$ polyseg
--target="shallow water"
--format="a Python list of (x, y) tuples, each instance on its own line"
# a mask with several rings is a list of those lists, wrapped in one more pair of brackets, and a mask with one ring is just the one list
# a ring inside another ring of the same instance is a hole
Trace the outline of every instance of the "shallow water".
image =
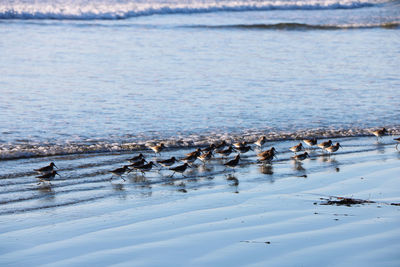
[[(353, 130), (354, 135), (366, 133), (365, 129), (384, 126), (398, 130), (400, 85), (398, 73), (400, 54), (398, 50), (400, 11), (399, 2), (339, 2), (349, 8), (344, 10), (337, 2), (297, 2), (288, 10), (274, 2), (274, 8), (258, 7), (251, 11), (252, 3), (244, 1), (237, 11), (216, 12), (214, 7), (222, 2), (207, 2), (211, 9), (201, 10), (178, 9), (169, 1), (171, 13), (154, 3), (150, 5), (157, 15), (145, 16), (129, 5), (121, 8), (129, 13), (120, 20), (104, 20), (103, 15), (118, 14), (115, 3), (104, 1), (101, 9), (84, 1), (55, 2), (51, 5), (45, 1), (18, 5), (19, 1), (0, 4), (0, 94), (0, 122), (2, 126), (0, 140), (2, 157), (9, 158), (11, 154), (26, 155), (46, 154), (44, 150), (25, 153), (31, 145), (48, 146), (47, 151), (79, 153), (71, 144), (102, 144), (96, 151), (107, 151), (121, 143), (145, 141), (156, 139), (199, 140), (201, 136), (217, 137), (223, 134), (267, 134), (273, 132), (275, 137), (300, 130)], [(81, 13), (74, 13), (73, 8), (82, 6)], [(267, 6), (273, 2), (258, 2)], [(73, 21), (66, 13), (75, 15)], [(197, 6), (195, 1), (185, 4)], [(71, 9), (59, 8), (68, 5)]]

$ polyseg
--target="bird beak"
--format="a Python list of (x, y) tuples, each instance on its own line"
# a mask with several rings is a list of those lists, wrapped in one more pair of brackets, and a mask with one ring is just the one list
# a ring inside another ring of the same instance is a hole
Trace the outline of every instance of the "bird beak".
[(57, 172), (56, 175), (59, 175), (57, 176), (61, 177), (61, 174), (60, 176)]
[(344, 148), (340, 145), (339, 143), (339, 147)]
[(55, 164), (53, 165), (58, 169), (59, 169)]

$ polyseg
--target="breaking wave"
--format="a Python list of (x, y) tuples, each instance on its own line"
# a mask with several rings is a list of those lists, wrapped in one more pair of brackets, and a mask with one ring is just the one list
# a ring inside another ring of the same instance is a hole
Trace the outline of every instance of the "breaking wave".
[[(108, 140), (94, 141), (96, 140), (62, 143), (41, 143), (33, 144), (28, 140), (14, 144), (0, 144), (0, 160), (4, 160), (52, 156), (112, 152), (135, 151), (146, 150), (148, 144), (153, 144), (159, 142), (164, 142), (169, 149), (176, 149), (196, 147), (203, 147), (224, 140), (230, 142), (244, 140), (248, 142), (254, 142), (261, 136), (266, 136), (268, 142), (273, 142), (287, 140), (293, 140), (314, 137), (321, 139), (326, 138), (355, 137), (368, 136), (372, 136), (371, 131), (377, 128), (328, 129), (317, 128), (319, 129), (301, 130), (292, 132), (282, 131), (251, 131), (240, 133), (211, 133), (207, 135), (197, 135), (195, 134), (183, 137), (173, 137), (162, 139), (151, 139), (125, 140), (116, 141), (114, 140)], [(394, 126), (392, 127), (386, 127), (390, 135), (400, 135), (400, 126)]]
[(40, 19), (75, 20), (101, 20), (124, 19), (133, 17), (151, 15), (199, 13), (229, 11), (257, 11), (280, 10), (313, 10), (336, 9), (353, 9), (373, 6), (388, 2), (380, 0), (332, 0), (324, 1), (320, 0), (298, 1), (279, 0), (257, 1), (253, 0), (249, 1), (195, 1), (139, 1), (129, 1), (113, 0), (91, 1), (80, 0), (76, 1), (31, 1), (13, 1), (9, 3), (0, 3), (0, 19)]

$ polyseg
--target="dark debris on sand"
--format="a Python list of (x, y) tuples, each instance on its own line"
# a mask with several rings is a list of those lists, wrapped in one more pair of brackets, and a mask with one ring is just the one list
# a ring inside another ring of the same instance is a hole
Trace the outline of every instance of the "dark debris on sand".
[(335, 200), (329, 199), (324, 199), (322, 198), (320, 199), (326, 201), (319, 204), (322, 205), (328, 205), (347, 206), (349, 207), (353, 205), (367, 204), (371, 203), (375, 203), (374, 201), (358, 199), (349, 198), (339, 197), (335, 197)]

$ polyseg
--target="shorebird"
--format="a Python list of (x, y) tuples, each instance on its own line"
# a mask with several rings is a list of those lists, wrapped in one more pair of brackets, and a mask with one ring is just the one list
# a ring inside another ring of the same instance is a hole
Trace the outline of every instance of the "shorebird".
[(53, 171), (50, 172), (40, 176), (38, 176), (36, 177), (40, 180), (39, 185), (42, 182), (48, 182), (52, 181), (55, 177), (55, 175), (57, 175), (61, 176), (57, 173), (58, 172), (53, 170)]
[(207, 151), (209, 152), (204, 153), (199, 156), (198, 155), (198, 159), (199, 159), (204, 163), (212, 158), (212, 151)]
[(44, 173), (53, 171), (54, 167), (59, 168), (53, 163), (55, 162), (51, 162), (49, 165), (38, 169), (34, 169), (34, 171), (39, 172), (40, 172)]
[(305, 160), (305, 159), (310, 157), (308, 153), (306, 151), (305, 153), (297, 155), (292, 157), (294, 160), (298, 160), (301, 161)]
[(300, 142), (299, 144), (290, 148), (291, 151), (295, 153), (297, 152), (301, 152), (299, 151), (303, 150), (302, 142), (301, 144)]
[[(126, 180), (121, 176), (121, 175), (125, 173), (126, 171), (130, 171), (129, 166), (127, 165), (122, 166), (124, 167), (118, 168), (110, 171), (108, 171), (114, 175), (121, 177), (124, 181)], [(112, 180), (112, 177), (111, 178)]]
[(312, 138), (310, 139), (304, 139), (303, 142), (307, 144), (309, 146), (313, 146), (317, 144), (317, 140), (316, 138)]
[(199, 148), (198, 147), (195, 151), (188, 153), (185, 155), (189, 157), (190, 156), (194, 156), (198, 157), (201, 153), (201, 149)]
[(264, 163), (271, 163), (271, 162), (275, 156), (273, 153), (265, 153), (264, 155), (260, 156), (259, 157), (258, 161)]
[(224, 140), (218, 144), (214, 145), (215, 149), (220, 149), (226, 146), (227, 146), (227, 144), (225, 140)]
[(393, 139), (398, 142), (396, 145), (396, 150), (400, 151), (398, 150), (398, 146), (400, 143), (400, 137), (398, 138)]
[(258, 153), (257, 156), (262, 158), (263, 157), (267, 156), (268, 155), (272, 155), (273, 158), (275, 156), (277, 151), (276, 151), (274, 147), (271, 148), (271, 149)]
[(245, 141), (241, 142), (237, 142), (232, 144), (234, 148), (238, 148), (245, 147), (247, 144), (247, 142)]
[(143, 176), (145, 173), (146, 172), (147, 172), (151, 170), (154, 164), (151, 160), (149, 163), (136, 167), (133, 167), (136, 169), (142, 172)]
[(241, 146), (243, 147), (238, 147), (234, 149), (237, 150), (242, 153), (245, 153), (249, 151), (249, 150), (253, 150), (252, 149), (250, 146)]
[(128, 161), (133, 162), (135, 162), (146, 158), (144, 156), (141, 152), (140, 154), (129, 159), (128, 160)]
[(155, 152), (155, 154), (160, 154), (160, 153), (165, 147), (164, 143), (160, 143), (160, 144), (153, 146), (147, 146)]
[(188, 163), (183, 163), (185, 164), (181, 165), (171, 168), (168, 169), (174, 172), (173, 173), (170, 177), (173, 177), (176, 172), (181, 173), (184, 178), (185, 176), (183, 174), (188, 167), (190, 167)]
[(192, 163), (197, 160), (198, 156), (196, 154), (192, 154), (194, 155), (191, 155), (181, 159), (180, 161), (182, 161), (188, 163)]
[(240, 154), (238, 154), (234, 159), (230, 160), (223, 164), (227, 167), (229, 167), (233, 168), (237, 166), (239, 162), (240, 158)]
[(324, 149), (328, 147), (332, 146), (332, 141), (330, 140), (323, 142), (317, 145), (319, 148)]
[(209, 152), (214, 150), (215, 148), (215, 144), (212, 144), (202, 150), (204, 152)]
[(219, 150), (215, 151), (217, 153), (222, 155), (223, 156), (229, 156), (233, 151), (232, 145), (231, 147), (230, 145), (227, 149), (223, 150)]
[(157, 164), (158, 163), (163, 166), (166, 167), (172, 166), (176, 161), (177, 161), (175, 157), (171, 157), (170, 159), (162, 160), (157, 160)]
[(342, 146), (338, 143), (335, 144), (337, 145), (333, 145), (326, 148), (324, 149), (331, 153), (335, 152)]
[[(147, 161), (143, 158), (138, 161), (131, 163), (133, 164), (128, 165), (128, 167), (132, 167), (134, 168), (139, 167), (145, 164), (146, 162)], [(129, 173), (131, 171), (130, 169)]]
[(380, 138), (387, 133), (389, 132), (384, 128), (381, 129), (373, 131), (369, 131), (378, 138)]
[(254, 144), (260, 147), (261, 147), (265, 144), (266, 140), (266, 138), (267, 137), (263, 136), (259, 138)]

